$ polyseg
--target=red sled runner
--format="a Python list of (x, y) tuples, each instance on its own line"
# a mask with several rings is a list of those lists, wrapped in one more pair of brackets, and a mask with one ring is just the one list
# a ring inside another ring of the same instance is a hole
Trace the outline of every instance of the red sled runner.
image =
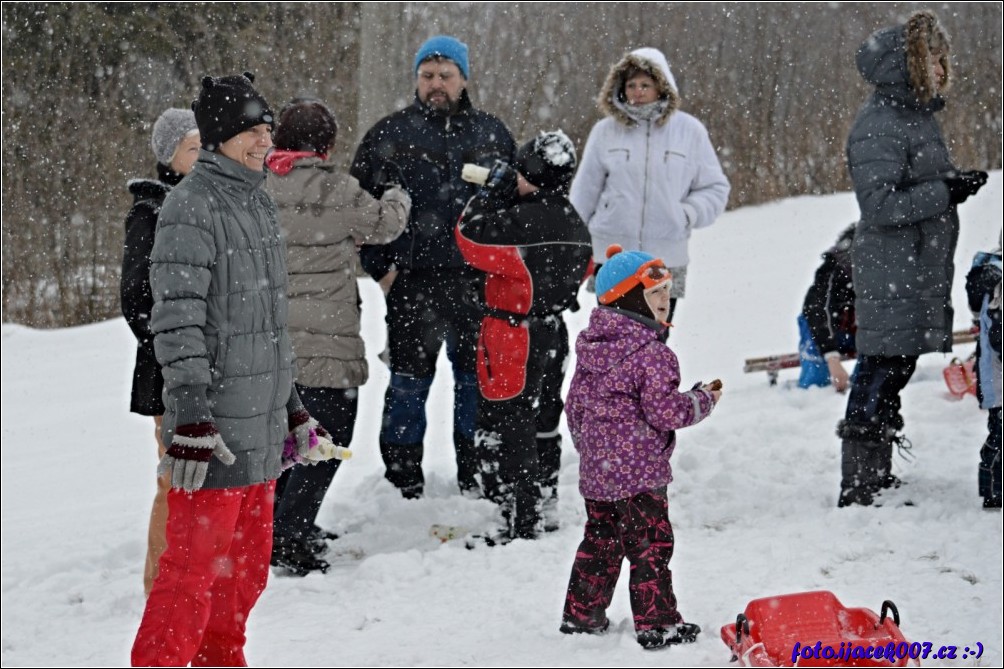
[[(823, 666), (870, 666), (903, 667), (911, 661), (912, 646), (918, 647), (915, 657), (919, 656), (920, 644), (910, 644), (900, 632), (898, 611), (890, 600), (883, 603), (880, 617), (867, 608), (846, 608), (830, 591), (817, 591), (768, 597), (751, 601), (735, 622), (721, 627), (721, 638), (732, 651), (732, 661), (738, 661), (740, 666), (786, 667)], [(913, 664), (919, 667), (919, 662), (913, 658)]]

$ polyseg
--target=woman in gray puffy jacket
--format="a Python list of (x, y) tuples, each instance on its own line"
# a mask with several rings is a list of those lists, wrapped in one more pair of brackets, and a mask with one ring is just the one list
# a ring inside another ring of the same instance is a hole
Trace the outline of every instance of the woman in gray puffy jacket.
[(847, 159), (861, 214), (851, 252), (857, 321), (856, 342), (858, 357), (845, 416), (836, 430), (842, 441), (842, 481), (838, 506), (871, 505), (877, 494), (902, 482), (890, 472), (893, 445), (903, 441), (899, 394), (914, 373), (919, 355), (928, 352), (950, 352), (953, 315), (950, 297), (954, 273), (953, 258), (959, 234), (958, 206), (985, 185), (987, 172), (959, 172), (952, 163), (935, 114), (946, 106), (941, 94), (950, 85), (949, 40), (932, 11), (915, 11), (905, 24), (878, 30), (857, 51), (857, 69), (874, 90), (857, 115), (847, 142)]
[[(306, 408), (324, 426), (336, 443), (346, 447), (351, 443), (358, 404), (358, 389), (368, 378), (363, 340), (360, 336), (360, 301), (356, 284), (357, 249), (360, 244), (386, 244), (399, 237), (409, 218), (410, 196), (399, 186), (388, 186), (379, 201), (361, 188), (357, 180), (329, 162), (337, 132), (336, 119), (321, 101), (297, 98), (281, 111), (274, 138), (276, 147), (266, 161), (271, 174), (266, 187), (277, 203), (281, 229), (287, 245), (290, 311), (289, 328), (296, 357), (296, 386)], [(311, 466), (286, 470), (277, 484), (272, 565), (302, 576), (311, 571), (326, 571), (329, 564), (318, 555), (327, 549), (326, 540), (338, 537), (315, 525), (315, 516), (341, 461), (334, 459)]]

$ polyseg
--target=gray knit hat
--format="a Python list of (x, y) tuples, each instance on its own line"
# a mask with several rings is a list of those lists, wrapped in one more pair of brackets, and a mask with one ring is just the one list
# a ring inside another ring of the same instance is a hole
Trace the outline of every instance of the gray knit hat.
[(151, 139), (152, 149), (159, 163), (169, 165), (179, 143), (190, 133), (198, 129), (193, 111), (179, 108), (169, 108), (163, 112), (154, 124)]

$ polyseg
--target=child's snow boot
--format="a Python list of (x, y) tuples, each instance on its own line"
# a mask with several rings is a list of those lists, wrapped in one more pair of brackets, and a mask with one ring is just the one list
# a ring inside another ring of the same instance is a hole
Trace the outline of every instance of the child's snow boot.
[(605, 618), (598, 622), (586, 622), (567, 619), (563, 620), (559, 629), (562, 634), (582, 634), (601, 635), (606, 633), (609, 628), (609, 619)]
[(652, 650), (672, 645), (695, 642), (701, 629), (698, 625), (691, 623), (682, 623), (666, 628), (657, 628), (639, 631), (637, 635), (638, 642), (645, 650)]

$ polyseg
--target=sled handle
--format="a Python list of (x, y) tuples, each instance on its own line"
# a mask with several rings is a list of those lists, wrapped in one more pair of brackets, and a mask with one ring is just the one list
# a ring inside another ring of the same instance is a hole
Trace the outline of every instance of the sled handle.
[(730, 659), (731, 663), (739, 660), (738, 654), (741, 647), (743, 636), (749, 637), (749, 625), (748, 620), (744, 614), (741, 613), (737, 615), (735, 627), (736, 629), (736, 639), (732, 657)]
[(890, 600), (885, 600), (882, 604), (879, 625), (883, 625), (890, 609), (893, 616), (893, 621), (898, 628), (900, 624), (900, 618), (898, 610), (894, 603)]

